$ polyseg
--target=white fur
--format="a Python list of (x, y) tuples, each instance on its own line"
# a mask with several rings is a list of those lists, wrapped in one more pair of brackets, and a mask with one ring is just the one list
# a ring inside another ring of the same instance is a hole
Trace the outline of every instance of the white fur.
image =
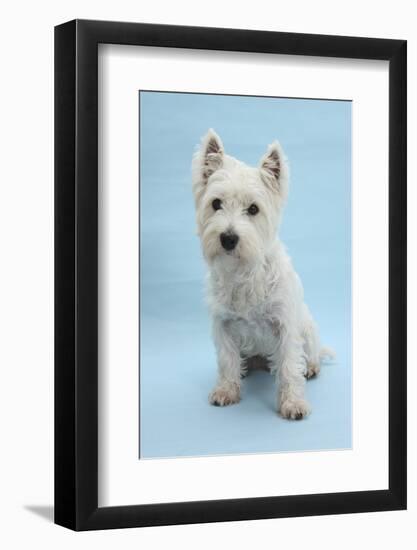
[[(218, 359), (218, 378), (216, 386), (210, 396), (210, 403), (218, 405), (226, 405), (238, 402), (240, 398), (241, 379), (251, 357), (260, 356), (266, 359), (278, 383), (277, 408), (283, 417), (295, 419), (303, 418), (311, 411), (304, 397), (305, 379), (319, 373), (321, 357), (327, 352), (320, 349), (318, 330), (307, 306), (304, 302), (302, 284), (281, 241), (276, 238), (282, 211), (288, 192), (288, 165), (279, 142), (271, 143), (258, 168), (250, 167), (226, 154), (220, 138), (213, 130), (209, 129), (193, 159), (192, 182), (195, 201), (198, 232), (202, 245), (203, 253), (209, 267), (208, 296), (213, 322), (213, 333)], [(236, 249), (227, 252), (221, 244), (220, 234), (231, 232), (239, 237)], [(253, 203), (260, 209), (256, 215), (250, 215), (247, 210)], [(221, 200), (221, 208), (215, 210), (212, 203), (216, 199)]]

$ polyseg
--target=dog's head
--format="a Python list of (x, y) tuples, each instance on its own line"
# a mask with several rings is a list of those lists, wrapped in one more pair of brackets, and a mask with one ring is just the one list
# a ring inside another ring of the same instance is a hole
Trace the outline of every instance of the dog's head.
[(282, 148), (278, 142), (271, 143), (257, 168), (248, 166), (225, 153), (221, 139), (212, 129), (202, 139), (201, 146), (194, 156), (193, 163), (193, 190), (196, 206), (198, 233), (201, 239), (204, 256), (208, 262), (218, 261), (251, 263), (261, 261), (268, 249), (275, 240), (281, 212), (288, 192), (288, 166)]

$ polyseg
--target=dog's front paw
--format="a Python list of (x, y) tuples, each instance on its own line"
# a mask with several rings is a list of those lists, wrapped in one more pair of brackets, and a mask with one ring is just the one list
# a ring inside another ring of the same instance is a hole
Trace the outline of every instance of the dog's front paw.
[(209, 396), (209, 401), (212, 405), (219, 406), (225, 406), (237, 403), (240, 401), (240, 390), (237, 385), (233, 384), (234, 385), (221, 386), (217, 386), (212, 392)]
[(305, 400), (301, 399), (285, 399), (281, 404), (279, 411), (282, 417), (287, 419), (300, 420), (305, 417), (309, 414), (311, 410), (309, 404)]

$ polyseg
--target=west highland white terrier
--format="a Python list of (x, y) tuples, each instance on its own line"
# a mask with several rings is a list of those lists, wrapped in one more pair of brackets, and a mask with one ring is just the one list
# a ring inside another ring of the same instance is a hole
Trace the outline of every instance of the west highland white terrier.
[(304, 300), (302, 284), (281, 241), (276, 236), (288, 191), (289, 168), (283, 151), (277, 140), (269, 146), (258, 167), (251, 167), (225, 153), (221, 138), (210, 128), (193, 159), (192, 180), (198, 230), (204, 256), (209, 268), (208, 294), (213, 323), (213, 332), (218, 361), (218, 377), (216, 385), (209, 397), (210, 404), (223, 406), (240, 402), (241, 382), (248, 369), (262, 358), (277, 380), (277, 411), (285, 418), (297, 420), (309, 415), (310, 407), (305, 398), (305, 379), (317, 375), (320, 369), (320, 360), (332, 352), (320, 347), (318, 329)]

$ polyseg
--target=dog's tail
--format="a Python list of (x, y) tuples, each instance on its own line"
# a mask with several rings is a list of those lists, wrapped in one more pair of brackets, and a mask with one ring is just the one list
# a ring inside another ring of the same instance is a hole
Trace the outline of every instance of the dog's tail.
[(326, 362), (335, 360), (336, 356), (336, 353), (331, 348), (327, 347), (322, 347), (320, 350), (319, 355), (320, 361), (324, 361)]

